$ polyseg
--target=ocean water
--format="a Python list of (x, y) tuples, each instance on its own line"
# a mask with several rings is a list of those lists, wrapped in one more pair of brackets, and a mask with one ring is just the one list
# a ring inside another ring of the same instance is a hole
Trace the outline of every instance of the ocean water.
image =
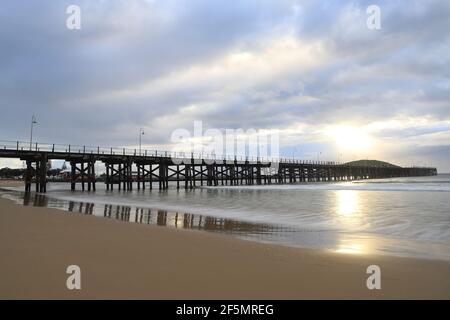
[(25, 205), (44, 206), (61, 209), (67, 212), (86, 214), (138, 223), (144, 223), (175, 228), (185, 228), (224, 233), (248, 240), (292, 246), (321, 249), (350, 254), (381, 254), (450, 260), (450, 174), (427, 177), (383, 179), (336, 183), (304, 183), (285, 185), (199, 187), (191, 190), (177, 189), (173, 186), (165, 191), (156, 190), (106, 191), (102, 183), (97, 183), (97, 192), (70, 191), (68, 183), (50, 183), (47, 194), (24, 194), (21, 188), (2, 189), (0, 195)]

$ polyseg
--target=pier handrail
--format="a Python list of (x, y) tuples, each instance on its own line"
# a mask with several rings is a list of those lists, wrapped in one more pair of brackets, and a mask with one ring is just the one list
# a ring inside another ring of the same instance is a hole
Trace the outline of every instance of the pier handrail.
[[(36, 152), (67, 153), (71, 155), (75, 154), (100, 156), (105, 155), (130, 156), (153, 157), (165, 158), (184, 159), (202, 160), (211, 161), (245, 161), (251, 163), (277, 163), (311, 165), (331, 166), (356, 167), (348, 164), (335, 161), (323, 161), (307, 160), (295, 158), (277, 157), (261, 157), (242, 155), (222, 155), (188, 152), (166, 151), (147, 149), (141, 149), (140, 153), (138, 148), (112, 147), (107, 147), (49, 143), (34, 142), (30, 146), (30, 142), (22, 141), (16, 141), (0, 140), (0, 149), (9, 151)], [(419, 169), (434, 169), (428, 167), (413, 166), (402, 168)], [(375, 168), (387, 167), (382, 165), (364, 167)]]

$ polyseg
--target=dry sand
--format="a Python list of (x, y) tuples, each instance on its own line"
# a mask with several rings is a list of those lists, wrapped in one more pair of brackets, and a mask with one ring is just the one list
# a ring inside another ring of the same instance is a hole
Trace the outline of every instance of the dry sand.
[[(71, 214), (54, 209), (19, 206), (6, 199), (0, 199), (0, 298), (6, 299), (27, 298), (51, 298), (74, 299), (84, 298), (206, 299), (294, 299), (339, 298), (350, 299), (407, 298), (450, 298), (450, 263), (446, 262), (381, 256), (349, 255), (255, 243), (241, 240), (226, 236), (197, 231), (177, 230), (153, 226), (135, 224), (76, 214)], [(373, 264), (380, 265), (382, 274), (382, 289), (369, 291), (366, 286), (366, 267)], [(66, 267), (73, 264), (81, 266), (81, 291), (66, 289)]]

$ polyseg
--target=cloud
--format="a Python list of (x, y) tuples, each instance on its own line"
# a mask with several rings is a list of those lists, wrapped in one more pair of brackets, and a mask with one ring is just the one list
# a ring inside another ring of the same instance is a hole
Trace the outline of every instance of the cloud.
[(314, 157), (319, 152), (336, 160), (336, 142), (326, 133), (328, 127), (351, 127), (368, 133), (375, 142), (366, 154), (348, 154), (347, 158), (372, 155), (384, 159), (407, 163), (416, 156), (423, 157), (423, 148), (433, 148), (430, 161), (438, 163), (444, 171), (450, 171), (450, 165), (446, 163), (450, 115), (450, 34), (450, 2), (443, 0), (420, 1), (378, 1), (382, 16), (382, 30), (373, 31), (366, 28), (366, 9), (372, 1), (245, 1), (75, 1), (82, 9), (82, 30), (70, 31), (65, 27), (66, 7), (74, 1), (17, 1), (5, 3), (0, 7), (0, 69), (2, 73), (0, 80), (0, 140), (28, 140), (29, 120), (34, 112), (38, 116), (37, 139), (47, 142), (125, 146), (135, 145), (139, 127), (146, 127), (145, 145), (156, 147), (169, 145), (171, 132), (177, 128), (192, 128), (194, 120), (202, 120), (205, 128), (280, 129), (283, 150), (296, 149), (299, 157)]

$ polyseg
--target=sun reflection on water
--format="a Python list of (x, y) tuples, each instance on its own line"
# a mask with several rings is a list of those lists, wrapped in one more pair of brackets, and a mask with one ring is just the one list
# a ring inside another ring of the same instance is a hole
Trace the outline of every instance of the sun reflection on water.
[(337, 212), (339, 216), (343, 216), (345, 217), (352, 216), (358, 213), (359, 209), (359, 194), (357, 191), (351, 190), (341, 190), (337, 191)]
[[(339, 190), (336, 194), (336, 213), (340, 223), (345, 224), (347, 228), (355, 229), (361, 224), (361, 216), (360, 195), (359, 191), (351, 190)], [(370, 251), (370, 247), (366, 241), (348, 238), (343, 234), (340, 240), (335, 251), (336, 252), (350, 254), (365, 254)]]
[(342, 242), (338, 244), (338, 248), (334, 251), (338, 253), (355, 254), (361, 254), (368, 253), (365, 245), (361, 243), (349, 243), (346, 241), (342, 241)]

